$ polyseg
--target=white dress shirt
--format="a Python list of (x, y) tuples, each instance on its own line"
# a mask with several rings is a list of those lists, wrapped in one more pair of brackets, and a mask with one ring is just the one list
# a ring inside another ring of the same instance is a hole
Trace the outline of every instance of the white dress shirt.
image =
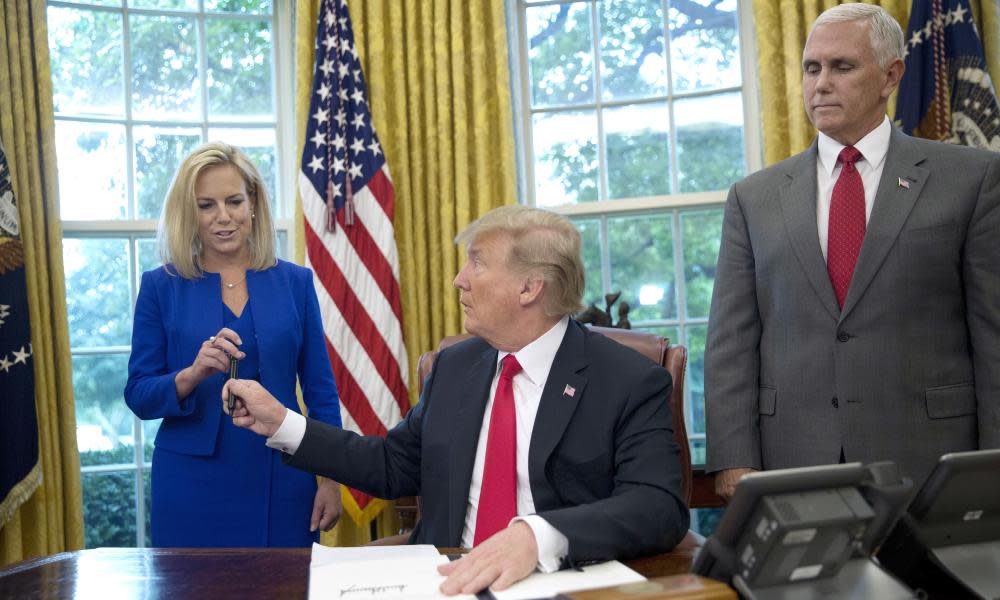
[[(557, 571), (562, 560), (568, 553), (568, 539), (540, 516), (536, 515), (530, 484), (528, 468), (529, 447), (535, 419), (543, 390), (556, 354), (568, 328), (568, 318), (564, 317), (547, 332), (514, 354), (523, 369), (512, 380), (514, 396), (517, 432), (516, 470), (517, 474), (517, 516), (512, 522), (522, 520), (533, 529), (538, 548), (538, 568), (544, 572)], [(500, 361), (509, 353), (499, 352), (478, 441), (469, 492), (466, 518), (461, 542), (463, 547), (471, 548), (473, 543), (479, 499), (481, 491), (491, 412), (500, 372)], [(291, 454), (295, 453), (305, 434), (306, 418), (293, 411), (288, 411), (278, 430), (266, 442), (267, 446)]]
[[(838, 161), (839, 154), (845, 146), (820, 132), (818, 138), (817, 180), (818, 184), (817, 203), (817, 222), (820, 246), (825, 260), (827, 256), (829, 217), (833, 188), (842, 170), (842, 166)], [(853, 145), (864, 156), (855, 165), (862, 179), (865, 196), (865, 213), (866, 225), (870, 219), (874, 200), (884, 167), (891, 133), (891, 124), (886, 116), (882, 123)]]

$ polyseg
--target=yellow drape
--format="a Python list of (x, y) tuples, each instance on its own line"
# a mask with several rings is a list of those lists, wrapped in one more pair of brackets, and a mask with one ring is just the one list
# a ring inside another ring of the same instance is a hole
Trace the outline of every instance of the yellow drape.
[[(466, 224), (494, 207), (516, 203), (514, 152), (506, 28), (503, 3), (460, 0), (350, 0), (351, 18), (366, 79), (373, 118), (391, 172), (395, 191), (395, 231), (399, 257), (405, 344), (409, 358), (411, 402), (416, 401), (416, 359), (443, 337), (461, 331), (461, 315), (452, 281), (462, 259), (452, 239)], [(297, 1), (296, 30), (296, 105), (299, 152), (303, 146), (312, 74), (314, 44), (319, 0)], [(340, 541), (367, 542), (366, 532), (341, 534)], [(304, 254), (300, 228), (297, 237), (297, 258), (301, 261)], [(301, 209), (297, 202), (296, 225), (301, 228)]]
[(81, 548), (84, 540), (79, 459), (77, 448), (62, 255), (62, 238), (58, 207), (52, 94), (44, 0), (0, 0), (0, 138), (4, 141), (20, 215), (31, 328), (42, 479), (41, 486), (0, 531), (0, 565), (32, 557)]
[[(765, 164), (772, 164), (804, 150), (815, 136), (815, 132), (803, 109), (801, 78), (801, 58), (804, 45), (810, 26), (817, 16), (825, 10), (841, 3), (836, 0), (753, 0), (753, 12), (758, 52), (757, 58)], [(995, 82), (1000, 72), (1000, 43), (998, 39), (998, 10), (996, 0), (970, 0), (979, 30), (983, 37), (989, 67)], [(883, 0), (869, 3), (880, 5), (898, 20), (905, 32), (910, 12), (911, 0)], [(890, 101), (890, 115), (895, 101), (893, 97)]]

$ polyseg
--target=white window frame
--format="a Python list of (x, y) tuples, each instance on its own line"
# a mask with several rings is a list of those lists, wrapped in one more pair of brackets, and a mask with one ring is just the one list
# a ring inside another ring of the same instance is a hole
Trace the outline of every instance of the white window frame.
[[(122, 14), (123, 74), (125, 105), (125, 117), (85, 117), (56, 113), (55, 121), (72, 122), (108, 123), (125, 126), (127, 210), (132, 213), (135, 207), (133, 127), (146, 125), (165, 126), (182, 126), (201, 130), (202, 139), (207, 139), (208, 128), (232, 126), (243, 128), (263, 128), (275, 130), (276, 158), (275, 223), (279, 238), (284, 240), (283, 255), (292, 258), (295, 248), (293, 214), (297, 173), (297, 159), (295, 155), (293, 7), (282, 0), (274, 0), (272, 14), (209, 13), (209, 19), (221, 14), (228, 18), (270, 22), (273, 48), (272, 65), (275, 108), (274, 120), (248, 122), (208, 120), (205, 45), (205, 21), (204, 0), (198, 0), (198, 11), (134, 8), (128, 7), (128, 0), (122, 0), (122, 6), (97, 6), (84, 1), (48, 0), (46, 6)], [(129, 72), (131, 45), (128, 21), (130, 15), (181, 17), (195, 20), (199, 31), (198, 77), (202, 85), (202, 113), (206, 120), (158, 121), (131, 119), (131, 80)], [(139, 280), (137, 240), (155, 238), (158, 220), (133, 218), (114, 220), (61, 220), (63, 238), (102, 239), (127, 239), (129, 244), (129, 288), (130, 306), (134, 307), (138, 291), (137, 286)], [(145, 460), (142, 421), (133, 415), (134, 458), (132, 463), (81, 466), (81, 476), (98, 473), (134, 473), (135, 490), (136, 546), (147, 546), (145, 524), (146, 512), (145, 473), (151, 469), (151, 461)], [(71, 347), (71, 356), (119, 355), (131, 353), (130, 346)]]

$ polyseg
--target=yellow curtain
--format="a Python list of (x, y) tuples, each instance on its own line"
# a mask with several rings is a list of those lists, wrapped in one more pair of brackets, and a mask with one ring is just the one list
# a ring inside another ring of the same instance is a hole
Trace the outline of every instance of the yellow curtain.
[[(461, 314), (452, 282), (462, 259), (452, 239), (466, 224), (494, 207), (516, 203), (514, 151), (505, 15), (503, 2), (470, 2), (466, 0), (350, 0), (351, 18), (365, 75), (374, 123), (387, 159), (395, 188), (395, 231), (399, 256), (405, 343), (409, 359), (411, 403), (416, 401), (417, 359), (422, 352), (434, 348), (442, 337), (461, 332)], [(298, 0), (296, 18), (296, 105), (299, 152), (303, 146), (311, 83), (319, 0)], [(331, 540), (350, 544), (368, 541), (366, 531), (346, 531), (351, 523), (346, 517)], [(301, 206), (297, 204), (297, 259), (303, 258)]]
[(75, 420), (62, 257), (62, 239), (57, 198), (56, 165), (52, 95), (44, 0), (0, 0), (0, 138), (4, 142), (19, 210), (24, 251), (32, 341), (42, 480), (41, 486), (0, 531), (0, 565), (82, 547), (84, 540), (79, 461), (75, 433)]
[[(835, 0), (753, 0), (753, 12), (758, 52), (758, 74), (765, 164), (772, 164), (804, 150), (816, 135), (803, 107), (801, 81), (801, 60), (803, 48), (810, 26), (817, 16), (825, 10), (841, 3)], [(998, 38), (998, 8), (996, 0), (970, 0), (979, 30), (984, 36), (985, 50), (994, 82), (1000, 74), (1000, 41)], [(911, 0), (882, 0), (868, 3), (879, 5), (897, 19), (905, 32), (910, 12)], [(895, 102), (894, 96), (890, 101), (890, 113)]]

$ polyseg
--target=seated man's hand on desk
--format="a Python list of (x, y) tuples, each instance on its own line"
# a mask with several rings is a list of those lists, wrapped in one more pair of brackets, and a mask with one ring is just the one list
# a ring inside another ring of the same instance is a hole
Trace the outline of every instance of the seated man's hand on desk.
[(223, 410), (228, 413), (227, 400), (231, 391), (236, 397), (236, 403), (232, 413), (233, 423), (240, 427), (249, 429), (256, 433), (270, 438), (278, 429), (285, 417), (288, 409), (276, 399), (256, 381), (249, 380), (229, 379), (222, 388), (222, 400)]
[(530, 526), (522, 521), (518, 521), (489, 538), (460, 559), (438, 567), (439, 572), (447, 578), (440, 588), (441, 592), (448, 595), (476, 593), (488, 587), (494, 590), (503, 590), (532, 573), (538, 562), (538, 549), (534, 534)]

